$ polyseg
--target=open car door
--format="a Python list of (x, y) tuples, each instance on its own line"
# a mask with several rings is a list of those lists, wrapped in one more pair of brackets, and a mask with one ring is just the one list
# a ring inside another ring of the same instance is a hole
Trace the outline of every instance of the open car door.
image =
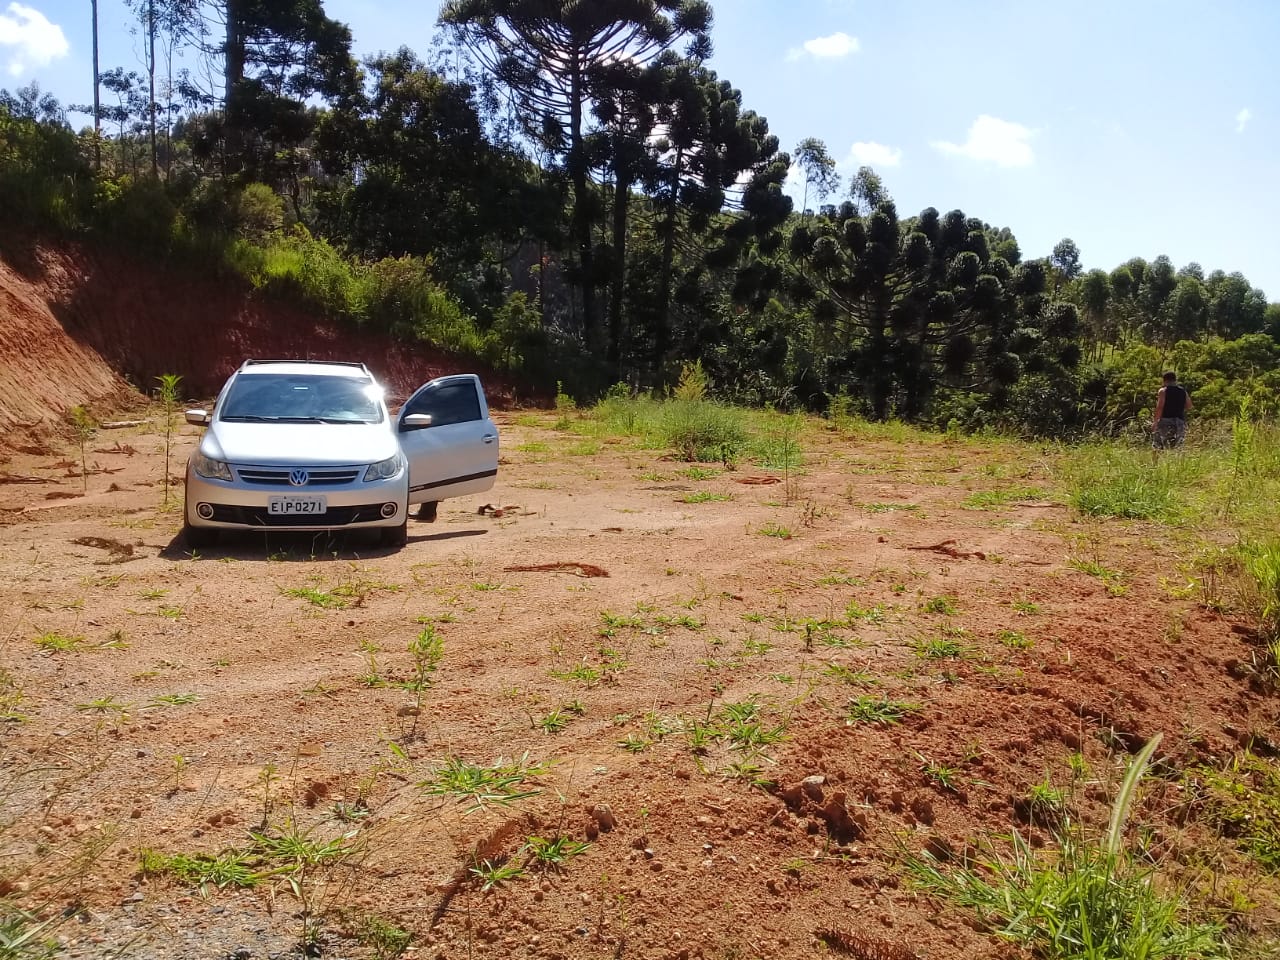
[(493, 487), (497, 473), (499, 450), (498, 430), (490, 418), (486, 399), (479, 378), (471, 373), (444, 377), (425, 383), (409, 399), (400, 411), (397, 422), (398, 437), (409, 468), (409, 503), (414, 504), (485, 492)]

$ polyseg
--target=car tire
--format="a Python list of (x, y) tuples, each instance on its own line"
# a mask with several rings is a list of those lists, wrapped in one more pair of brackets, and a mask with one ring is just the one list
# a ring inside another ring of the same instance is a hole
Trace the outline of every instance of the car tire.
[(416, 519), (421, 522), (435, 522), (438, 515), (438, 501), (430, 501), (421, 503), (416, 514)]
[(380, 545), (387, 548), (397, 549), (405, 546), (407, 542), (407, 522), (403, 522), (396, 526), (380, 528)]
[(184, 524), (183, 531), (183, 538), (188, 548), (193, 549), (208, 548), (216, 545), (219, 538), (219, 531), (215, 528), (196, 527), (189, 524)]

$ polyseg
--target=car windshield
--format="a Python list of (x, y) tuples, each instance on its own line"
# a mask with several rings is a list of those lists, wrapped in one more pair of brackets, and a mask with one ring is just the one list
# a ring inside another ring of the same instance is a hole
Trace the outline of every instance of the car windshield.
[(377, 388), (370, 380), (339, 376), (265, 374), (244, 374), (236, 378), (223, 402), (220, 419), (224, 421), (266, 422), (377, 423), (383, 419)]

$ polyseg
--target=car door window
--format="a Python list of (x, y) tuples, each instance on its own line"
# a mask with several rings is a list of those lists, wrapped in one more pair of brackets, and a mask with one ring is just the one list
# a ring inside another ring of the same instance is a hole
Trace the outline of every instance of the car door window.
[(429, 414), (432, 418), (432, 427), (481, 420), (481, 412), (479, 400), (473, 380), (468, 379), (458, 381), (438, 383), (424, 389), (411, 399), (402, 412), (402, 416), (414, 414)]

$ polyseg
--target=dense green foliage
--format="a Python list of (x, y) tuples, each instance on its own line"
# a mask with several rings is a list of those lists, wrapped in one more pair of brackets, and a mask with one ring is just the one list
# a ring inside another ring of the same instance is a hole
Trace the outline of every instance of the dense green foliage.
[[(440, 9), (440, 32), (429, 61), (406, 49), (355, 63), (348, 27), (327, 17), (321, 0), (154, 0), (132, 4), (146, 41), (145, 76), (116, 67), (99, 74), (100, 107), (69, 107), (95, 122), (77, 135), (62, 106), (33, 87), (0, 95), (0, 213), (7, 225), (121, 239), (145, 257), (219, 263), (256, 287), (299, 299), (330, 315), (423, 340), (518, 374), (546, 390), (559, 380), (579, 398), (600, 396), (610, 383), (667, 390), (687, 363), (701, 362), (711, 391), (722, 399), (967, 429), (992, 427), (1054, 437), (1145, 427), (1162, 370), (1176, 366), (1202, 417), (1229, 419), (1247, 402), (1255, 413), (1270, 411), (1280, 383), (1280, 310), (1240, 275), (1136, 257), (1110, 271), (1083, 269), (1077, 245), (1065, 238), (1043, 259), (1025, 259), (1013, 234), (959, 210), (900, 213), (876, 172), (860, 169), (843, 190), (835, 164), (822, 141), (805, 137), (790, 156), (734, 86), (707, 69), (714, 19), (706, 0), (525, 4), (511, 0), (451, 0)], [(803, 175), (805, 210), (795, 210), (783, 187), (793, 162)], [(173, 72), (175, 59), (201, 68)]]

